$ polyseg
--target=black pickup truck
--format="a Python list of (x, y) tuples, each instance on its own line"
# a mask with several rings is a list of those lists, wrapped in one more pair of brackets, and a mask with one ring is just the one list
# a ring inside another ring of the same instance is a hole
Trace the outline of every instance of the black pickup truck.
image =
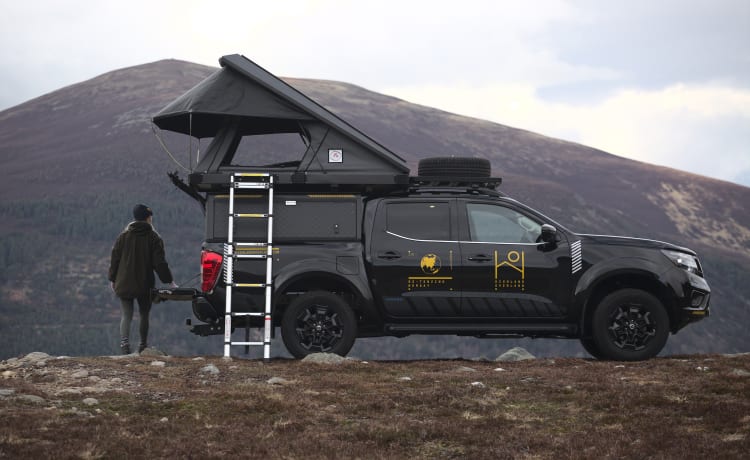
[[(242, 56), (222, 57), (222, 69), (156, 115), (154, 122), (162, 128), (194, 136), (214, 138), (186, 184), (173, 177), (176, 184), (204, 205), (206, 213), (206, 238), (202, 250), (202, 289), (189, 293), (198, 323), (190, 326), (197, 335), (224, 334), (226, 322), (224, 277), (231, 179), (236, 173), (263, 172), (274, 178), (271, 315), (289, 352), (298, 358), (317, 351), (346, 355), (357, 337), (445, 334), (481, 337), (547, 337), (579, 339), (587, 351), (599, 359), (645, 360), (659, 353), (671, 333), (709, 314), (710, 290), (695, 252), (667, 243), (641, 239), (576, 233), (499, 191), (500, 179), (491, 177), (489, 161), (477, 158), (430, 158), (420, 162), (418, 174), (413, 177), (402, 159)], [(261, 166), (238, 164), (233, 160), (243, 137), (296, 132), (303, 139), (302, 160)], [(269, 207), (267, 195), (250, 190), (232, 192), (234, 214), (259, 214)], [(234, 282), (262, 285), (267, 265), (264, 260), (242, 259), (234, 260)], [(266, 299), (261, 291), (235, 291), (233, 312), (264, 312)], [(265, 228), (257, 219), (234, 223), (233, 236), (249, 241), (263, 240)], [(264, 316), (232, 316), (232, 328), (263, 326)], [(245, 253), (267, 249), (247, 247)]]

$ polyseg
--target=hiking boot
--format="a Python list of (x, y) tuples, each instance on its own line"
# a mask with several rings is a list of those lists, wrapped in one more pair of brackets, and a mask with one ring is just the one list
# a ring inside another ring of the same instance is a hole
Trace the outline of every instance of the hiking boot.
[(141, 343), (140, 345), (139, 343), (138, 352), (139, 354), (143, 352), (147, 347), (147, 344), (143, 343)]
[(132, 354), (131, 353), (129, 345), (130, 344), (125, 344), (121, 345), (121, 354), (126, 355)]

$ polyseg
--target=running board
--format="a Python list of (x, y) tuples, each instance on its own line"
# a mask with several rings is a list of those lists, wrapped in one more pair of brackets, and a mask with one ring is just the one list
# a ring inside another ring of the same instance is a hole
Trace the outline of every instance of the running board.
[(461, 324), (426, 324), (412, 323), (410, 324), (385, 324), (385, 332), (396, 335), (421, 334), (448, 334), (452, 335), (491, 336), (573, 336), (577, 330), (576, 325), (566, 324), (475, 324), (471, 323)]

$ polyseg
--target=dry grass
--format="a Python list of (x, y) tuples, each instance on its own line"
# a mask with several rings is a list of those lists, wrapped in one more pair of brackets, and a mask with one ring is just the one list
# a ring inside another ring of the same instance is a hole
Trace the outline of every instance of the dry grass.
[[(282, 360), (266, 363), (250, 360), (164, 358), (165, 367), (154, 366), (148, 357), (49, 359), (46, 364), (15, 367), (0, 380), (0, 389), (14, 389), (15, 393), (0, 398), (0, 458), (134, 458), (157, 457), (200, 458), (510, 458), (740, 458), (750, 452), (750, 366), (750, 355), (734, 357), (694, 356), (625, 364), (577, 359), (540, 360), (515, 363), (449, 361), (379, 362), (324, 365)], [(200, 372), (210, 362), (220, 369), (218, 376)], [(46, 399), (38, 405), (18, 396), (37, 395)], [(88, 407), (81, 401), (91, 396), (99, 403)], [(87, 370), (88, 377), (73, 378), (74, 372)], [(267, 384), (271, 377), (283, 378), (282, 384)]]

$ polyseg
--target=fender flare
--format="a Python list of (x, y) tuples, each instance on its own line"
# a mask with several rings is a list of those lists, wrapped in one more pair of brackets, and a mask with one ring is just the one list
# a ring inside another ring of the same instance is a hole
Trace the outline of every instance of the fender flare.
[[(574, 290), (572, 302), (573, 308), (579, 311), (579, 322), (580, 330), (584, 332), (586, 318), (591, 308), (590, 301), (593, 293), (604, 283), (615, 278), (626, 276), (636, 276), (649, 278), (666, 289), (670, 289), (669, 285), (664, 283), (662, 275), (666, 270), (664, 266), (645, 258), (635, 257), (622, 257), (598, 263), (585, 271), (578, 281)], [(665, 305), (670, 315), (669, 306)]]
[[(293, 284), (308, 277), (326, 277), (341, 283), (349, 287), (363, 305), (363, 309), (368, 310), (372, 309), (374, 303), (372, 293), (364, 271), (363, 263), (360, 258), (360, 268), (357, 274), (342, 274), (337, 268), (336, 260), (304, 259), (285, 266), (283, 272), (278, 273), (274, 281), (274, 294), (283, 293)], [(274, 301), (274, 309), (275, 311), (277, 301)], [(274, 299), (278, 299), (278, 295), (274, 295)]]

